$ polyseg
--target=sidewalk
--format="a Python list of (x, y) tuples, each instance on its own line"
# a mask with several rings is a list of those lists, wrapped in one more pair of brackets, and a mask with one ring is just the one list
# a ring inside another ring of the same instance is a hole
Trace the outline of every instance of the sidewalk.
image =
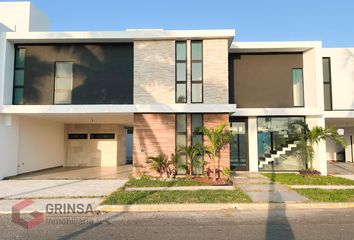
[(271, 183), (270, 179), (258, 173), (253, 173), (245, 172), (243, 173), (237, 173), (233, 180), (235, 185), (248, 195), (254, 203), (268, 202), (275, 203), (296, 203), (307, 202), (310, 200), (305, 197), (297, 193), (287, 186), (278, 184)]

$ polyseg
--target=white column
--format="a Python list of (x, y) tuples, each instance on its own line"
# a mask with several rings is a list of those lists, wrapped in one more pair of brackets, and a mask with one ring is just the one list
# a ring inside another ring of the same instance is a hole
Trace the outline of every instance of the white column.
[(18, 156), (19, 134), (19, 122), (18, 117), (2, 114), (0, 114), (0, 154), (1, 152), (0, 161), (0, 180), (5, 177), (12, 176), (17, 174)]
[[(315, 151), (315, 157), (313, 163), (313, 167), (317, 170), (321, 172), (321, 175), (327, 175), (327, 170), (326, 151), (326, 145), (325, 141), (321, 141), (320, 143), (313, 146)], [(311, 130), (312, 127), (318, 126), (325, 127), (325, 122), (323, 117), (321, 116), (307, 116), (306, 118), (306, 122)]]
[(249, 117), (248, 120), (248, 142), (249, 162), (249, 171), (254, 172), (258, 172), (258, 151), (257, 132), (257, 117)]

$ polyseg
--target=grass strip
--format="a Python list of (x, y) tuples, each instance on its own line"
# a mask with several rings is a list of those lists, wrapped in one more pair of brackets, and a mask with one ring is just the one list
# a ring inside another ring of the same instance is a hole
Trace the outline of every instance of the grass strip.
[(151, 204), (186, 203), (247, 203), (251, 202), (250, 198), (245, 194), (238, 189), (230, 191), (231, 190), (207, 190), (185, 191), (138, 191), (126, 192), (122, 189), (120, 189), (114, 192), (103, 201), (102, 204), (111, 205), (143, 204)]
[(130, 179), (125, 185), (125, 187), (137, 187), (135, 188), (144, 187), (170, 187), (189, 186), (205, 186), (209, 184), (189, 179), (180, 179), (166, 180), (156, 179), (142, 178), (140, 179)]
[(288, 185), (354, 185), (354, 181), (352, 180), (347, 179), (338, 177), (330, 176), (321, 176), (303, 175), (292, 173), (263, 173), (263, 175), (271, 179), (271, 181), (276, 183)]
[(304, 196), (315, 202), (354, 202), (354, 189), (338, 190), (333, 190), (313, 189), (294, 189), (295, 191)]

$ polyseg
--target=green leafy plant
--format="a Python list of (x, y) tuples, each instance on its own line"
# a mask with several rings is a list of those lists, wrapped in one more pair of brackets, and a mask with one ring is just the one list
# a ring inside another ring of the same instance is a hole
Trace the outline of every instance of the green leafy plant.
[(162, 178), (167, 178), (170, 176), (170, 172), (169, 167), (171, 163), (166, 155), (162, 153), (155, 157), (149, 156), (146, 162), (146, 163), (150, 165), (150, 168), (158, 172)]
[(194, 145), (187, 146), (179, 145), (177, 148), (178, 153), (182, 155), (185, 155), (187, 159), (186, 160), (186, 175), (192, 176), (193, 161), (196, 157), (196, 156), (205, 154), (204, 153), (204, 147), (200, 144), (196, 144)]
[(221, 154), (221, 150), (229, 143), (232, 137), (232, 136), (231, 132), (226, 129), (227, 125), (226, 123), (222, 123), (214, 128), (210, 128), (202, 127), (196, 129), (196, 132), (202, 133), (209, 139), (210, 143), (210, 145), (206, 146), (205, 149), (206, 154), (208, 155), (212, 162), (213, 168), (213, 180), (216, 181), (216, 176), (217, 162), (220, 163)]
[(224, 169), (223, 167), (222, 174), (224, 178), (225, 183), (229, 183), (231, 180), (231, 171), (229, 167), (225, 167)]
[(296, 132), (296, 136), (297, 142), (296, 140), (298, 150), (295, 153), (298, 159), (304, 162), (307, 170), (312, 171), (314, 170), (313, 165), (313, 160), (315, 157), (314, 145), (320, 143), (321, 141), (325, 141), (330, 140), (339, 145), (345, 148), (345, 141), (338, 133), (335, 127), (324, 127), (316, 126), (310, 129), (308, 125), (302, 121), (297, 121), (291, 124), (298, 127), (302, 130)]
[(175, 154), (173, 152), (170, 156), (172, 167), (173, 165), (173, 169), (170, 172), (170, 173), (174, 178), (178, 173), (178, 169), (180, 169), (181, 168), (180, 163), (181, 165), (180, 161), (181, 157), (179, 153)]

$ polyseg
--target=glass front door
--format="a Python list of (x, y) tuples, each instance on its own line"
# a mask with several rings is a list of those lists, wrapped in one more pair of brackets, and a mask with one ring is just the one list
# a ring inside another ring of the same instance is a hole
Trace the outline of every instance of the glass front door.
[(248, 157), (248, 143), (247, 118), (231, 118), (230, 121), (230, 130), (233, 136), (232, 140), (230, 142), (230, 169), (233, 171), (247, 171), (249, 170)]

